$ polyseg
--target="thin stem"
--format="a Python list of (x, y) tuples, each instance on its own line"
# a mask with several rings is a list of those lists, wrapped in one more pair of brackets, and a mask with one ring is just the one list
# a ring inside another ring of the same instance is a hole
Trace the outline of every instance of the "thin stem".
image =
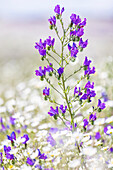
[(71, 77), (82, 69), (82, 65), (79, 69), (74, 71), (74, 73), (70, 74), (65, 80), (65, 81)]
[(60, 41), (61, 41), (61, 39), (58, 33), (57, 27), (54, 28), (57, 35)]
[(60, 92), (50, 83), (51, 82), (47, 80), (49, 79), (45, 78), (46, 82), (57, 92), (62, 96), (63, 99), (64, 97), (61, 92)]
[(71, 130), (66, 124), (62, 117), (59, 115), (59, 117), (67, 128), (70, 130)]
[(47, 52), (47, 54), (57, 62), (57, 64), (61, 66), (59, 62), (50, 54)]
[(61, 58), (61, 56), (57, 53), (55, 49), (51, 50), (59, 57)]

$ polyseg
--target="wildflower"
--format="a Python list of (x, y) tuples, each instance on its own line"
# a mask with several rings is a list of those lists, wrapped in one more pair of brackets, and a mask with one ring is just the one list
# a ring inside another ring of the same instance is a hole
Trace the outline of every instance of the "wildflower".
[(46, 68), (45, 66), (43, 70), (41, 66), (40, 65), (39, 70), (35, 70), (36, 74), (36, 76), (40, 76), (42, 78), (45, 76), (46, 72)]
[(56, 25), (56, 17), (54, 16), (52, 17), (49, 18), (51, 19), (48, 19), (49, 22), (52, 27), (51, 28)]
[(84, 127), (86, 127), (89, 123), (87, 119), (85, 119), (83, 120), (84, 124)]
[(80, 87), (79, 86), (79, 90), (78, 91), (76, 86), (75, 85), (74, 91), (74, 95), (77, 94), (79, 95), (77, 96), (81, 96), (82, 94)]
[(64, 67), (59, 67), (61, 68), (57, 69), (58, 75), (59, 73), (59, 79), (64, 71)]
[(34, 165), (35, 161), (28, 157), (26, 163), (32, 166)]
[(3, 155), (1, 151), (0, 153), (0, 164), (4, 163), (3, 162)]
[(16, 135), (14, 131), (13, 131), (10, 136), (8, 134), (7, 136), (8, 140), (10, 140), (12, 145), (14, 146), (14, 139), (16, 142)]
[(84, 43), (81, 37), (80, 39), (79, 44), (79, 46), (82, 48), (86, 48), (88, 44), (88, 38)]
[(101, 137), (100, 132), (97, 132), (95, 136), (95, 139), (99, 140)]
[(29, 138), (28, 134), (25, 134), (20, 138), (25, 140), (21, 143), (26, 144), (29, 139)]
[(43, 88), (43, 95), (45, 96), (49, 96), (50, 94), (50, 88), (46, 89), (48, 88), (46, 86), (44, 90)]
[(50, 111), (47, 113), (51, 116), (54, 116), (60, 113), (58, 111), (58, 107), (57, 105), (56, 109), (53, 109), (52, 105), (50, 108)]
[(105, 128), (104, 126), (104, 133), (107, 135), (111, 135), (107, 132), (111, 129), (113, 129), (113, 126), (109, 125), (108, 124)]
[(53, 47), (54, 45), (55, 39), (54, 37), (51, 41), (51, 37), (50, 35), (48, 39), (46, 39), (46, 45), (50, 46), (48, 47)]
[(94, 83), (93, 81), (91, 85), (90, 81), (88, 81), (85, 86), (85, 88), (89, 88), (93, 89), (94, 87)]
[(71, 54), (71, 57), (76, 57), (74, 58), (78, 57), (76, 56), (78, 52), (78, 50), (76, 45), (73, 41), (73, 44), (71, 48), (70, 44), (68, 44), (68, 48)]
[(100, 108), (98, 110), (99, 112), (105, 108), (106, 107), (104, 102), (103, 104), (100, 99), (98, 99), (98, 103), (97, 107)]
[(106, 93), (107, 92), (103, 92), (101, 93), (103, 100), (104, 98), (104, 102), (108, 101), (108, 97)]
[(78, 25), (81, 21), (80, 17), (78, 16), (80, 15), (73, 14), (70, 16), (71, 22), (72, 23), (76, 25)]
[(84, 19), (79, 25), (80, 27), (84, 27), (86, 24), (86, 18), (84, 18)]
[(15, 124), (15, 122), (16, 118), (10, 117), (10, 122), (13, 127)]
[(113, 152), (113, 148), (112, 146), (109, 150), (112, 154)]
[(63, 114), (66, 112), (67, 108), (67, 106), (64, 107), (63, 105), (60, 105), (59, 109), (61, 110)]
[(50, 62), (50, 65), (47, 65), (46, 71), (49, 72), (49, 75), (52, 76), (53, 68), (52, 69), (52, 64)]
[(87, 55), (85, 58), (84, 64), (82, 64), (86, 67), (90, 66), (90, 64), (92, 61), (87, 59)]
[(14, 155), (9, 153), (6, 153), (6, 158), (12, 160), (14, 159)]
[(87, 89), (87, 92), (83, 94), (83, 95), (80, 99), (80, 100), (84, 100), (88, 99), (88, 102), (91, 102), (91, 97), (95, 97), (96, 95), (95, 91), (93, 90)]
[(40, 55), (42, 56), (46, 56), (46, 41), (42, 42), (42, 40), (41, 38), (38, 44), (36, 41), (35, 45), (36, 43), (35, 48), (38, 49)]
[(41, 159), (45, 159), (43, 160), (47, 159), (47, 156), (43, 153), (42, 155), (41, 152), (38, 148), (38, 158)]
[(96, 114), (97, 113), (93, 114), (90, 114), (89, 119), (92, 123), (93, 126), (95, 120), (97, 119)]
[(5, 154), (11, 151), (11, 147), (9, 145), (8, 148), (5, 144), (4, 146), (4, 150)]
[(54, 11), (57, 15), (62, 15), (62, 14), (64, 11), (64, 6), (61, 10), (60, 12), (60, 5), (56, 5)]

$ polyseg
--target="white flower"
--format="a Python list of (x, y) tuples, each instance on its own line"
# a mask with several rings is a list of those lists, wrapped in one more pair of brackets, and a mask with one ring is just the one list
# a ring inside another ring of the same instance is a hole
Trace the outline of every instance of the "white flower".
[(70, 168), (74, 168), (80, 166), (80, 160), (79, 159), (75, 159), (71, 161), (68, 163), (68, 165)]
[(90, 147), (83, 148), (82, 152), (84, 155), (91, 156), (95, 154), (96, 154), (97, 150), (98, 149), (88, 146)]

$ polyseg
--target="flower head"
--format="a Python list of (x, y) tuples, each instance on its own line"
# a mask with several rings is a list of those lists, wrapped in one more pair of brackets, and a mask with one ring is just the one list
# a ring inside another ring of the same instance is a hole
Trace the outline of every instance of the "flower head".
[(28, 157), (26, 163), (32, 166), (34, 165), (35, 161)]
[(59, 114), (58, 107), (58, 105), (55, 110), (51, 105), (49, 112), (47, 113), (51, 116), (55, 116), (55, 115)]
[(71, 57), (75, 57), (76, 59), (78, 51), (76, 44), (73, 42), (72, 48), (69, 43), (68, 45), (68, 48), (71, 54)]
[(81, 21), (80, 17), (78, 16), (80, 15), (72, 14), (70, 17), (72, 23), (76, 25), (78, 25)]
[(53, 17), (49, 17), (51, 18), (49, 19), (48, 20), (51, 26), (55, 26), (56, 24), (56, 17), (54, 16)]
[(79, 46), (82, 48), (86, 48), (88, 44), (88, 38), (84, 43), (81, 37), (80, 39), (79, 44)]
[(20, 138), (24, 139), (24, 142), (21, 143), (26, 144), (29, 139), (29, 138), (28, 134), (25, 134)]
[(53, 38), (52, 40), (50, 35), (48, 39), (46, 39), (46, 43), (49, 47), (53, 47), (54, 46), (55, 38)]
[(61, 68), (57, 69), (57, 71), (59, 75), (59, 78), (61, 76), (64, 71), (64, 67), (59, 67)]
[(97, 132), (95, 136), (95, 139), (99, 140), (101, 137), (100, 132)]
[(60, 105), (59, 109), (63, 112), (61, 113), (65, 113), (67, 109), (67, 106), (64, 107), (63, 105)]
[(41, 77), (45, 76), (46, 72), (46, 68), (45, 66), (43, 70), (41, 66), (40, 65), (39, 70), (35, 70), (36, 76), (40, 76)]
[(61, 10), (60, 12), (60, 5), (56, 5), (54, 11), (57, 15), (62, 15), (62, 14), (64, 11), (64, 6)]
[(46, 89), (48, 88), (46, 86), (44, 90), (43, 88), (43, 95), (45, 96), (49, 96), (50, 94), (50, 88)]
[(99, 98), (98, 100), (98, 105), (97, 106), (100, 110), (100, 111), (104, 109), (106, 107), (104, 102), (103, 104)]
[(13, 143), (15, 139), (16, 142), (16, 135), (14, 131), (13, 131), (10, 136), (8, 134), (7, 136), (8, 140), (12, 141), (10, 142)]
[(44, 41), (43, 43), (41, 38), (38, 44), (36, 41), (35, 45), (36, 43), (35, 48), (38, 49), (39, 53), (41, 56), (45, 56), (46, 54), (46, 41)]

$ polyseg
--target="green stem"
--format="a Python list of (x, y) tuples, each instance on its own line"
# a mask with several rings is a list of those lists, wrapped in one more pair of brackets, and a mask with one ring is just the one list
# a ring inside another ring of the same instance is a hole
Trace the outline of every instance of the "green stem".
[(57, 64), (61, 66), (59, 62), (50, 54), (47, 52), (46, 53), (57, 62)]

